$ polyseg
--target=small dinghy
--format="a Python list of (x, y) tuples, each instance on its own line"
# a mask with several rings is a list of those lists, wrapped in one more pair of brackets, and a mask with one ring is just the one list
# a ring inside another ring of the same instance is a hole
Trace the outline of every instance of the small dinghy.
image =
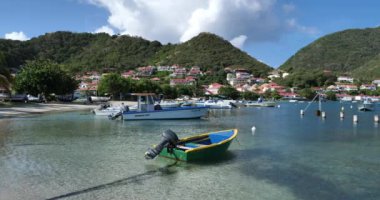
[(207, 133), (185, 138), (179, 139), (173, 131), (169, 130), (165, 131), (162, 135), (163, 138), (161, 142), (148, 150), (145, 154), (145, 159), (153, 159), (158, 155), (169, 158), (184, 161), (192, 161), (210, 159), (216, 158), (223, 155), (224, 152), (226, 152), (232, 141), (237, 135), (238, 131), (237, 129), (230, 129), (232, 130), (227, 130)]

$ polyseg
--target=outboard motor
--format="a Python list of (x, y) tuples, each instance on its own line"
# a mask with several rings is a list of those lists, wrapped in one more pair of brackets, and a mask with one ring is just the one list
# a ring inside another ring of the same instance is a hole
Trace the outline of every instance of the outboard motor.
[(238, 108), (238, 107), (235, 103), (231, 102), (229, 104), (234, 108)]
[(156, 157), (163, 149), (165, 147), (172, 147), (174, 148), (176, 144), (179, 140), (178, 137), (172, 130), (168, 129), (169, 130), (164, 131), (162, 135), (162, 139), (159, 144), (152, 148), (149, 148), (147, 152), (145, 152), (145, 158), (148, 159), (152, 159)]

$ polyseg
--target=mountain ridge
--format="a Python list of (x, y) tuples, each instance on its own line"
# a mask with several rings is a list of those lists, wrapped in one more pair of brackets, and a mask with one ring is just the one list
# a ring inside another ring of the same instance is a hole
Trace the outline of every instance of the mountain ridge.
[(272, 69), (272, 68), (252, 57), (245, 52), (238, 49), (219, 36), (211, 33), (202, 33), (186, 42), (177, 44), (168, 44), (164, 45), (157, 41), (150, 41), (140, 37), (124, 35), (110, 35), (103, 33), (91, 34), (93, 33), (77, 33), (65, 31), (57, 31), (39, 36), (24, 42), (0, 39), (0, 54), (4, 55), (6, 62), (8, 68), (19, 69), (27, 60), (44, 59), (49, 59), (55, 62), (65, 65), (70, 71), (101, 70), (107, 68), (113, 68), (120, 71), (148, 65), (169, 65), (176, 64), (184, 66), (191, 66), (195, 65), (199, 66), (204, 70), (220, 70), (230, 66), (237, 68), (242, 67), (252, 71), (256, 75), (261, 75), (265, 74)]

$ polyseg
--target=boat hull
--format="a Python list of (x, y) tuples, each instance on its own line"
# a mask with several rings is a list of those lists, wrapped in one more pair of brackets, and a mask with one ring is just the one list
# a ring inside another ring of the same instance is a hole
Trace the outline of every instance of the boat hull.
[(372, 111), (374, 108), (372, 104), (363, 104), (358, 106), (359, 111)]
[(250, 107), (275, 107), (276, 105), (276, 103), (274, 102), (255, 102), (251, 103), (246, 103), (245, 106)]
[[(238, 130), (234, 129), (232, 130), (228, 130), (231, 131), (231, 137), (218, 143), (202, 146), (197, 148), (191, 149), (185, 151), (181, 149), (177, 148), (175, 148), (171, 151), (170, 149), (166, 148), (163, 149), (159, 155), (163, 157), (164, 157), (187, 162), (203, 160), (212, 159), (218, 158), (226, 152), (234, 138), (237, 136), (237, 131)], [(184, 140), (188, 140), (195, 139), (198, 137), (202, 137), (208, 134), (203, 134), (201, 135), (189, 138), (181, 139)], [(213, 133), (208, 133), (211, 134)]]
[(107, 116), (119, 113), (120, 111), (121, 113), (121, 109), (120, 108), (117, 108), (113, 109), (104, 109), (98, 110), (100, 109), (94, 109), (93, 111), (95, 115), (100, 116)]
[(190, 108), (185, 108), (167, 109), (144, 112), (135, 111), (127, 112), (123, 112), (123, 119), (126, 120), (151, 120), (178, 119), (194, 119), (203, 117), (207, 114), (208, 108), (209, 107), (188, 107)]

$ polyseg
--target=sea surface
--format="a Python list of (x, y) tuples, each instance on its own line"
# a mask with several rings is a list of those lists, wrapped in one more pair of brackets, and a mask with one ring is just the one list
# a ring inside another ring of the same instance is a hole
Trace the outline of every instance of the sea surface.
[[(0, 200), (47, 199), (202, 199), (279, 199), (284, 200), (303, 199), (307, 200), (320, 199), (358, 200), (380, 199), (380, 127), (372, 121), (375, 114), (380, 114), (380, 105), (375, 112), (357, 112), (357, 104), (327, 102), (321, 105), (327, 116), (325, 120), (314, 115), (318, 104), (312, 104), (306, 111), (304, 116), (300, 117), (300, 109), (304, 109), (309, 103), (281, 103), (275, 108), (245, 108), (229, 110), (213, 110), (207, 119), (195, 120), (137, 121), (111, 121), (106, 118), (95, 116), (88, 112), (72, 112), (37, 115), (31, 117), (0, 119)], [(161, 133), (167, 129), (172, 129), (181, 137), (190, 136), (195, 134), (232, 128), (237, 128), (239, 133), (227, 152), (219, 159), (195, 163), (187, 163), (161, 158), (145, 161), (144, 154), (147, 148), (161, 140)], [(343, 105), (345, 113), (345, 119), (339, 119), (339, 112)], [(360, 121), (354, 125), (352, 118), (355, 113)]]

